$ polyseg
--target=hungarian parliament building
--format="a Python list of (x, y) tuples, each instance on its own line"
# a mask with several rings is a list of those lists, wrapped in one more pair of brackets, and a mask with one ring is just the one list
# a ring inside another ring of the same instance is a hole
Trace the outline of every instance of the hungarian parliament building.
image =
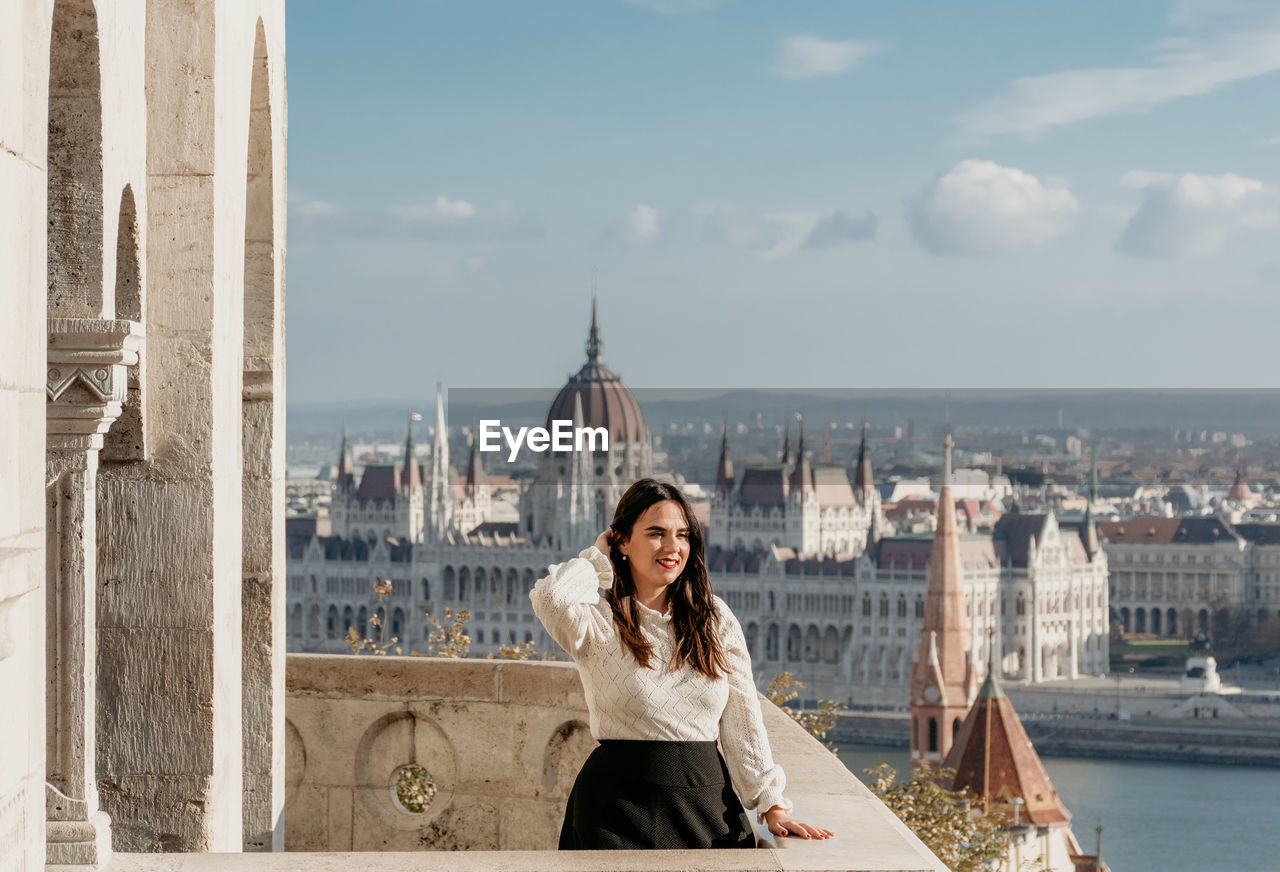
[[(306, 518), (289, 519), (288, 645), (293, 652), (346, 652), (349, 628), (360, 638), (396, 637), (402, 653), (424, 650), (433, 627), (426, 614), (445, 624), (445, 613), (470, 612), (471, 656), (497, 654), (501, 646), (530, 642), (538, 652), (559, 653), (532, 613), (528, 593), (549, 566), (577, 555), (608, 525), (619, 497), (636, 478), (655, 474), (650, 435), (633, 394), (604, 362), (594, 303), (584, 363), (557, 394), (546, 421), (573, 420), (575, 427), (608, 428), (608, 450), (541, 454), (535, 478), (521, 493), (518, 520), (493, 520), (495, 502), (473, 439), (464, 475), (450, 463), (443, 398), (437, 393), (429, 464), (419, 464), (411, 430), (400, 463), (364, 465), (358, 478), (345, 432), (333, 481), (328, 531)], [(707, 562), (713, 589), (741, 619), (760, 683), (785, 670), (806, 684), (805, 698), (827, 698), (862, 705), (906, 705), (916, 644), (921, 637), (932, 537), (888, 535), (864, 435), (852, 478), (844, 466), (812, 463), (805, 449), (802, 422), (793, 448), (788, 434), (774, 464), (749, 466), (735, 473), (725, 432), (713, 496), (704, 515)], [(986, 532), (964, 534), (960, 541), (971, 656), (980, 673), (988, 662), (998, 663), (1006, 680), (1032, 682), (1106, 673), (1108, 666), (1108, 568), (1091, 517), (1078, 529), (1059, 527), (1054, 514), (1006, 513)]]

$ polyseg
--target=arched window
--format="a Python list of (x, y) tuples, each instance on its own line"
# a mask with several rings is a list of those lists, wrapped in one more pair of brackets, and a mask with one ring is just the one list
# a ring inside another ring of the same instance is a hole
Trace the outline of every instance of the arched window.
[(889, 617), (889, 602), (887, 594), (881, 594), (879, 609), (879, 615), (881, 618), (885, 618)]
[(1022, 593), (1019, 593), (1016, 602), (1016, 614), (1020, 616), (1025, 615), (1026, 609), (1025, 599)]
[(468, 567), (461, 567), (458, 572), (458, 602), (467, 602), (469, 599), (469, 593), (470, 571)]
[(896, 612), (897, 610), (897, 617), (904, 618), (907, 616), (907, 602), (904, 594), (900, 594), (897, 601)]
[(952, 737), (953, 741), (958, 735), (961, 724), (958, 718), (953, 720), (952, 729)]
[(327, 633), (332, 636), (337, 633), (337, 626), (339, 618), (338, 608), (332, 604), (327, 611), (326, 624)]
[(421, 584), (422, 598), (424, 602), (428, 602), (431, 600), (430, 585), (428, 578), (424, 576), (421, 580)]
[(792, 624), (789, 628), (788, 633), (786, 657), (791, 661), (800, 661), (802, 658), (802, 632), (798, 625)]
[(928, 752), (938, 752), (938, 726), (936, 718), (930, 718), (928, 724)]
[(450, 603), (456, 599), (456, 575), (453, 566), (446, 566), (443, 573), (444, 589), (444, 600)]
[(361, 606), (358, 616), (357, 627), (357, 631), (361, 638), (367, 638), (368, 634), (368, 610), (366, 606)]
[(923, 597), (917, 596), (915, 603), (915, 618), (923, 618), (925, 613), (925, 601)]
[(833, 626), (828, 626), (824, 633), (822, 648), (822, 658), (824, 662), (832, 664), (839, 662), (840, 646), (839, 631)]
[(780, 632), (777, 624), (771, 624), (767, 630), (766, 639), (766, 650), (765, 655), (767, 660), (774, 661), (779, 660), (779, 640)]
[(810, 624), (806, 630), (804, 644), (804, 659), (809, 662), (818, 662), (821, 653), (820, 646), (820, 635), (817, 626)]
[(404, 613), (402, 609), (397, 607), (392, 614), (391, 631), (392, 635), (398, 638), (403, 636), (404, 628)]
[(869, 593), (865, 593), (862, 602), (862, 615), (865, 617), (870, 617), (872, 613), (872, 601)]

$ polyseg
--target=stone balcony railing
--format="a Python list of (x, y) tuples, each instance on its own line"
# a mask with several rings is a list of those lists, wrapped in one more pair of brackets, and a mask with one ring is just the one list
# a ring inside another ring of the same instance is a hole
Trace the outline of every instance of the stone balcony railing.
[[(566, 663), (291, 654), (287, 660), (285, 849), (284, 854), (118, 855), (110, 870), (310, 870), (494, 870), (865, 870), (946, 872), (930, 851), (829, 752), (776, 707), (763, 702), (765, 721), (775, 756), (788, 774), (788, 791), (800, 818), (830, 827), (837, 835), (829, 841), (776, 840), (764, 833), (756, 851), (555, 852), (564, 803), (580, 765), (594, 745), (587, 726), (587, 710), (576, 668)], [(395, 789), (396, 773), (406, 766), (423, 767), (436, 789), (426, 810), (405, 807)]]

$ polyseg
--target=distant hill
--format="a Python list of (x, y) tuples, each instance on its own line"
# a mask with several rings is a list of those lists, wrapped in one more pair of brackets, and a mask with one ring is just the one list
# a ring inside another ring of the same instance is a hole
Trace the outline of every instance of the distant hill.
[[(754, 423), (758, 414), (765, 425), (781, 423), (792, 413), (800, 410), (815, 427), (830, 421), (855, 421), (865, 416), (876, 426), (907, 426), (912, 421), (921, 433), (937, 431), (948, 415), (955, 426), (1057, 429), (1060, 411), (1063, 427), (1114, 430), (1180, 429), (1243, 432), (1253, 437), (1280, 434), (1280, 390), (900, 390), (791, 390), (633, 389), (649, 427), (658, 433), (671, 422), (718, 422), (724, 415), (732, 422)], [(407, 412), (419, 411), (429, 424), (434, 408), (434, 397), (289, 404), (288, 414), (289, 439), (331, 438), (347, 417), (353, 429), (368, 433), (403, 434)], [(518, 425), (541, 423), (558, 388), (542, 390), (457, 389), (447, 392), (449, 422), (453, 428), (483, 417)]]

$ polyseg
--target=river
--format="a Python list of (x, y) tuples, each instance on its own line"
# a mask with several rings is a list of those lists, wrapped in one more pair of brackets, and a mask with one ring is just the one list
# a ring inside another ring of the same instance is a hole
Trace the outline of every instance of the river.
[[(1272, 768), (1176, 763), (1160, 763), (1044, 757), (1043, 762), (1073, 820), (1073, 829), (1084, 850), (1092, 854), (1095, 844), (1095, 828), (1100, 819), (1103, 826), (1103, 857), (1114, 872), (1276, 872), (1280, 869), (1280, 771)], [(850, 770), (866, 781), (864, 770), (884, 761), (902, 773), (908, 767), (905, 748), (841, 745), (838, 756)]]

